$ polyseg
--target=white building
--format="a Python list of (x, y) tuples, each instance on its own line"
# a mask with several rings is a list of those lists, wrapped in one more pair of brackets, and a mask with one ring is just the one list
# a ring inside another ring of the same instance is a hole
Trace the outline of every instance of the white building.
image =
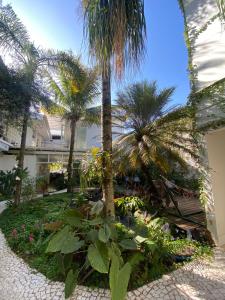
[(199, 126), (203, 126), (210, 121), (214, 122), (215, 127), (206, 133), (205, 138), (208, 167), (205, 178), (208, 200), (206, 206), (206, 211), (208, 226), (216, 243), (219, 245), (225, 244), (225, 128), (222, 124), (225, 119), (225, 38), (225, 26), (221, 20), (217, 3), (217, 0), (181, 0), (180, 2), (183, 7), (183, 11), (186, 23), (187, 37), (189, 44), (189, 54), (192, 80), (194, 84), (195, 92), (194, 103), (197, 105)]
[[(30, 176), (35, 177), (41, 175), (48, 174), (49, 170), (49, 164), (58, 162), (62, 165), (64, 169), (66, 168), (69, 154), (70, 136), (70, 128), (69, 123), (64, 120), (60, 117), (43, 114), (37, 114), (33, 116), (27, 131), (26, 148), (24, 163), (24, 167), (28, 168)], [(0, 134), (0, 170), (7, 171), (5, 170), (10, 170), (17, 164), (16, 157), (19, 151), (21, 137), (21, 133), (19, 129), (11, 126), (2, 126)], [(93, 125), (89, 127), (83, 126), (81, 122), (77, 125), (75, 137), (75, 144), (74, 159), (81, 159), (84, 154), (94, 147), (101, 147), (101, 126)]]

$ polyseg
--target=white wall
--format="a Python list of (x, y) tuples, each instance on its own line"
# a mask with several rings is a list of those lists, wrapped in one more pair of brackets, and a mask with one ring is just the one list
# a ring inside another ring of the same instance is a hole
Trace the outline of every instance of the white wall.
[[(189, 36), (192, 42), (193, 58), (192, 62), (197, 72), (197, 88), (200, 89), (204, 88), (225, 77), (225, 26), (221, 24), (219, 17), (214, 20), (213, 19), (219, 12), (216, 0), (183, 0), (185, 8), (185, 12), (187, 19), (189, 31)], [(211, 23), (205, 26), (211, 19)], [(206, 29), (200, 33), (202, 28)]]
[[(6, 136), (8, 141), (17, 147), (19, 147), (21, 142), (21, 132), (19, 128), (16, 128), (11, 126), (7, 128)], [(31, 146), (33, 145), (33, 129), (30, 127), (28, 127), (27, 131), (26, 146), (30, 147)]]
[[(216, 0), (183, 0), (185, 8), (185, 13), (187, 20), (189, 37), (191, 41), (192, 57), (192, 63), (196, 72), (196, 80), (195, 85), (198, 91), (205, 88), (218, 81), (225, 78), (225, 26), (221, 24), (218, 14), (219, 12)], [(205, 191), (207, 195), (206, 213), (207, 217), (208, 228), (211, 232), (215, 242), (219, 245), (225, 244), (225, 129), (210, 131), (206, 136), (206, 142), (207, 154), (205, 158), (206, 162), (206, 168), (204, 169), (205, 185)], [(205, 97), (198, 105), (198, 109), (197, 120), (199, 125), (224, 118), (225, 118), (225, 113), (220, 106), (214, 106), (221, 96), (214, 94), (211, 98)]]
[[(13, 169), (16, 164), (17, 166), (16, 156), (14, 155), (8, 155), (0, 154), (0, 170), (7, 171), (8, 171)], [(24, 167), (27, 168), (28, 168), (29, 174), (32, 177), (36, 177), (36, 155), (25, 155), (24, 162)]]

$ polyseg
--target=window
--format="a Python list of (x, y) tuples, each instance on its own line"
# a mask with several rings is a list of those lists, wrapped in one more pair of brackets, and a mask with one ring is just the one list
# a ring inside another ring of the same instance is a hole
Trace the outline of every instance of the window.
[(86, 127), (81, 127), (77, 129), (76, 140), (76, 149), (86, 149), (87, 145), (86, 146), (87, 129)]
[(44, 154), (42, 155), (37, 155), (37, 162), (48, 162), (48, 155), (46, 154), (47, 155)]
[(50, 154), (49, 157), (49, 161), (50, 163), (55, 162), (61, 162), (62, 160), (62, 155), (60, 155)]
[(61, 135), (52, 135), (52, 140), (61, 140)]

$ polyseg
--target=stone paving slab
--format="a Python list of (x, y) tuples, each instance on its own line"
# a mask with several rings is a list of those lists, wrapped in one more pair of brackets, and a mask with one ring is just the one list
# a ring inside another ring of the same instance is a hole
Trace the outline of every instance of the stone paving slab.
[[(215, 248), (214, 253), (214, 259), (211, 261), (196, 260), (173, 272), (136, 290), (129, 292), (127, 296), (127, 300), (144, 300), (148, 299), (177, 300), (201, 299), (212, 300), (225, 300), (225, 250), (221, 248)], [(0, 230), (0, 300), (64, 300), (64, 284), (59, 282), (52, 282), (43, 275), (32, 269), (20, 258), (13, 253), (7, 244), (4, 236)], [(92, 289), (82, 286), (78, 286), (70, 300), (110, 300), (110, 295), (108, 290), (100, 289)], [(4, 208), (5, 204), (0, 201), (0, 213)]]

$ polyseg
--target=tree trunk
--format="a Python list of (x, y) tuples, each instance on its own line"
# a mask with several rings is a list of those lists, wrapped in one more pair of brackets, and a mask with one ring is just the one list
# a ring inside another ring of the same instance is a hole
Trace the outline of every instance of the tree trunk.
[(145, 177), (150, 188), (150, 190), (154, 195), (158, 197), (159, 196), (157, 188), (156, 188), (151, 175), (149, 170), (147, 166), (142, 162), (141, 164), (141, 168)]
[(102, 111), (101, 115), (102, 121), (102, 144), (103, 156), (102, 160), (103, 180), (102, 186), (103, 192), (103, 200), (105, 204), (105, 212), (106, 216), (113, 216), (113, 218), (115, 214), (114, 203), (113, 180), (112, 157), (112, 127), (111, 104), (111, 95), (110, 72), (110, 68), (109, 66), (107, 72), (103, 71), (102, 76)]
[(68, 163), (67, 169), (68, 175), (67, 193), (71, 193), (73, 190), (73, 185), (72, 181), (73, 173), (73, 156), (74, 148), (75, 138), (76, 124), (76, 120), (73, 118), (70, 125), (71, 127), (71, 132), (70, 145), (70, 149)]
[[(18, 156), (18, 168), (20, 174), (23, 170), (24, 166), (24, 159), (26, 144), (27, 129), (28, 125), (29, 115), (29, 108), (25, 111), (24, 116), (22, 127), (21, 141), (20, 150)], [(20, 175), (20, 180), (16, 180), (16, 184), (15, 199), (15, 205), (18, 206), (20, 202), (22, 186), (22, 179)]]

